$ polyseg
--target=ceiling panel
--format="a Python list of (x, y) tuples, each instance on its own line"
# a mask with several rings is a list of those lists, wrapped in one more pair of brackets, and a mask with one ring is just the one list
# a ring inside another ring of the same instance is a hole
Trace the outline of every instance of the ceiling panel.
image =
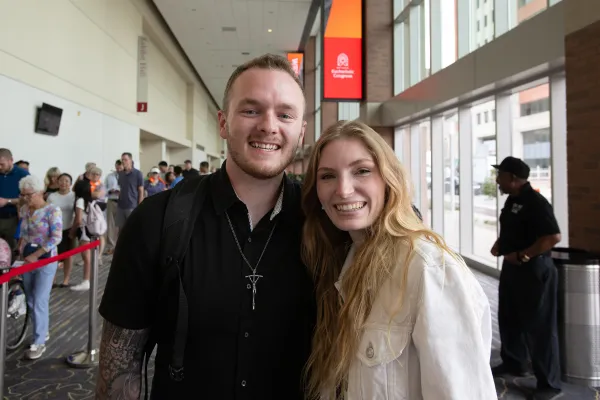
[(289, 51), (296, 51), (298, 47), (312, 0), (179, 0), (175, 3), (171, 0), (153, 0), (169, 26), (214, 98), (220, 105), (227, 79), (237, 66), (259, 55), (266, 53), (284, 54)]

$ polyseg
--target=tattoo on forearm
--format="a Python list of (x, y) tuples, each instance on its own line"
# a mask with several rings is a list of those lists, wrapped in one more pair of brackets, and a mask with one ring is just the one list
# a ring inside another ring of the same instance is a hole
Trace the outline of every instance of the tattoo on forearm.
[(96, 400), (127, 400), (140, 398), (141, 388), (143, 353), (144, 347), (148, 338), (149, 330), (132, 330), (122, 329), (105, 320), (104, 324), (100, 350), (99, 368), (96, 389)]

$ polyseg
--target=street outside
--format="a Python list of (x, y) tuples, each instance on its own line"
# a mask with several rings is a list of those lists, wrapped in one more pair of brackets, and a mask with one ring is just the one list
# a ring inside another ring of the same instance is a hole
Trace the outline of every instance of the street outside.
[[(497, 220), (496, 199), (483, 195), (475, 195), (473, 199), (473, 253), (465, 256), (472, 256), (475, 260), (496, 268), (497, 262), (497, 258), (490, 255), (490, 250), (497, 238)], [(456, 211), (451, 211), (451, 195), (446, 194), (445, 199), (444, 222), (444, 236), (449, 245), (454, 248), (458, 248), (459, 220), (459, 196), (455, 194), (454, 199)]]

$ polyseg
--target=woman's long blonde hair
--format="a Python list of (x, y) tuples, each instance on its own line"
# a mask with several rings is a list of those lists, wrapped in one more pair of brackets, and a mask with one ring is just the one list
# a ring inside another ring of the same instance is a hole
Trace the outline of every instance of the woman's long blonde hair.
[[(425, 227), (412, 208), (412, 192), (408, 175), (390, 147), (379, 134), (365, 124), (355, 121), (339, 121), (325, 131), (315, 145), (309, 163), (303, 186), (302, 204), (306, 217), (303, 234), (303, 259), (315, 279), (318, 313), (311, 354), (306, 369), (308, 381), (308, 398), (317, 399), (324, 394), (329, 398), (337, 398), (336, 389), (346, 390), (349, 367), (354, 359), (364, 323), (370, 312), (378, 290), (394, 270), (403, 254), (408, 254), (404, 259), (405, 267), (411, 261), (415, 240), (425, 238), (444, 250), (453, 254), (440, 236)], [(342, 139), (356, 139), (362, 142), (371, 155), (386, 185), (384, 209), (367, 231), (365, 241), (357, 248), (352, 266), (345, 273), (341, 289), (344, 294), (343, 303), (334, 285), (340, 274), (351, 240), (348, 233), (336, 228), (322, 209), (317, 193), (317, 173), (323, 149), (330, 143)], [(404, 295), (408, 267), (403, 270), (404, 279), (400, 288), (399, 303)]]
[(61, 174), (61, 170), (57, 167), (52, 167), (47, 170), (44, 180), (45, 186), (47, 187), (51, 184), (52, 180), (51, 178), (53, 177), (57, 177), (58, 178)]

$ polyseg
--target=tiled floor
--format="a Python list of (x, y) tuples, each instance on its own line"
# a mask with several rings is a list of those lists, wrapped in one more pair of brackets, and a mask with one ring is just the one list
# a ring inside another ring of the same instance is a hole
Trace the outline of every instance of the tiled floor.
[[(82, 400), (94, 398), (95, 369), (75, 369), (68, 367), (64, 361), (66, 356), (75, 351), (85, 348), (87, 342), (88, 320), (88, 303), (89, 293), (74, 293), (67, 289), (53, 289), (51, 301), (51, 338), (48, 344), (48, 350), (42, 359), (33, 362), (22, 360), (22, 350), (7, 355), (4, 399), (9, 400), (25, 399), (29, 400), (56, 399)], [(519, 378), (510, 380), (496, 380), (498, 398), (510, 400), (525, 399), (535, 386), (534, 378)], [(494, 317), (497, 309), (497, 279), (475, 272), (489, 298)], [(566, 385), (564, 400), (585, 399), (599, 399), (600, 394), (591, 389)], [(499, 363), (498, 353), (499, 345), (497, 326), (497, 321), (494, 319), (493, 364)], [(99, 293), (102, 293), (107, 276), (110, 259), (105, 258), (100, 274)], [(81, 268), (75, 268), (73, 281), (77, 282), (81, 275)]]

